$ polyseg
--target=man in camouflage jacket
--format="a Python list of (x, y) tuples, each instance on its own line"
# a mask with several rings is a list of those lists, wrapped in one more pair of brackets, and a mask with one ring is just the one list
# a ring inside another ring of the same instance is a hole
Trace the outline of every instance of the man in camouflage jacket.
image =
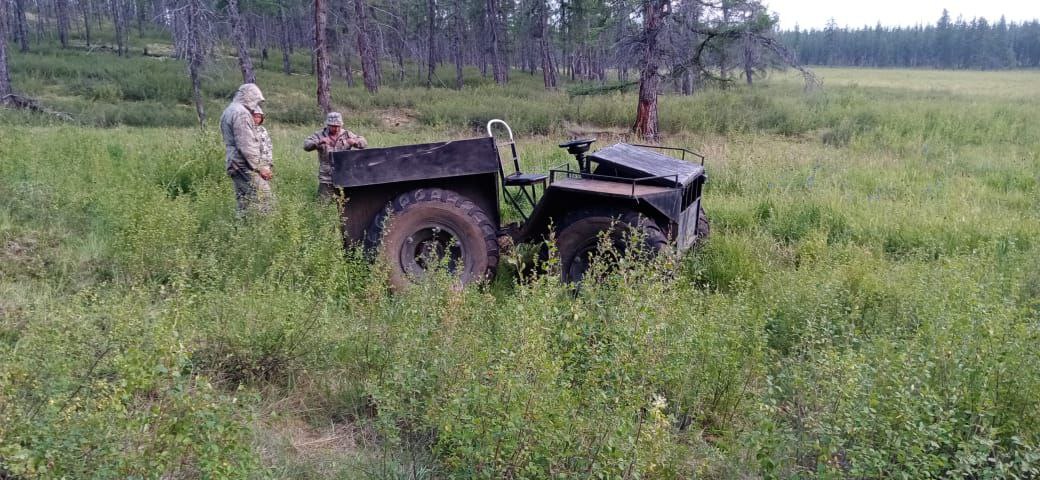
[[(265, 119), (265, 115), (259, 107), (252, 113), (255, 125), (256, 133), (260, 149), (260, 161), (261, 169), (266, 168), (273, 173), (273, 145), (269, 134), (266, 128), (262, 126)], [(260, 212), (265, 214), (273, 211), (275, 199), (269, 180), (259, 176), (255, 179), (255, 184), (257, 188), (257, 207)]]
[(261, 147), (252, 113), (259, 110), (265, 99), (259, 88), (255, 84), (247, 83), (239, 87), (232, 101), (222, 114), (220, 122), (221, 133), (226, 147), (226, 169), (234, 184), (237, 206), (237, 214), (240, 218), (251, 208), (259, 208), (258, 186), (261, 180), (265, 183), (271, 179), (273, 174), (269, 165), (263, 165), (261, 158)]
[(319, 187), (318, 194), (322, 200), (332, 200), (335, 191), (332, 184), (332, 153), (336, 151), (367, 147), (367, 141), (362, 137), (342, 128), (343, 122), (341, 114), (337, 112), (332, 112), (327, 115), (325, 128), (314, 133), (305, 140), (303, 148), (306, 152), (318, 150), (318, 159), (319, 163), (318, 176)]

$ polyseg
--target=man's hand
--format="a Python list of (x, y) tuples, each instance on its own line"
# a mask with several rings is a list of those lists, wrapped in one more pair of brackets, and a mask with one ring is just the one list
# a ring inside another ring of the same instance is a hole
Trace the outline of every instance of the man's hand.
[(363, 148), (361, 141), (357, 138), (348, 138), (347, 142), (350, 147), (353, 148)]
[(258, 172), (261, 178), (262, 178), (266, 181), (270, 181), (273, 177), (273, 173), (271, 169), (268, 167), (262, 167)]

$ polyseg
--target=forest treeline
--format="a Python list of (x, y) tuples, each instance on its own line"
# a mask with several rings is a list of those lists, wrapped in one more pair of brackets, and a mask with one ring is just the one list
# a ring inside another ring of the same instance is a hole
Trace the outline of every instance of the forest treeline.
[(1040, 67), (1040, 21), (1009, 22), (1003, 17), (994, 22), (981, 17), (967, 20), (962, 17), (952, 20), (949, 12), (945, 9), (936, 23), (922, 26), (906, 27), (865, 26), (861, 28), (840, 28), (832, 21), (823, 29), (782, 31), (777, 37), (797, 53), (799, 59), (806, 64), (826, 66), (898, 67), (957, 69), (981, 69), (985, 70)]
[[(638, 86), (640, 93), (633, 131), (649, 138), (657, 135), (656, 99), (659, 92), (670, 89), (688, 95), (708, 83), (752, 82), (757, 73), (776, 65), (794, 65), (794, 55), (775, 40), (777, 18), (758, 0), (344, 0), (337, 2), (317, 0), (0, 0), (0, 35), (25, 54), (40, 45), (63, 48), (107, 48), (120, 55), (150, 54), (146, 51), (131, 52), (129, 37), (162, 34), (173, 38), (173, 55), (185, 61), (195, 94), (200, 124), (205, 120), (200, 93), (206, 67), (224, 46), (235, 52), (245, 82), (255, 81), (253, 61), (281, 61), (283, 73), (311, 73), (316, 76), (318, 105), (329, 111), (329, 88), (335, 76), (352, 87), (356, 82), (375, 94), (383, 84), (410, 81), (431, 87), (464, 88), (464, 67), (478, 68), (482, 75), (501, 85), (520, 72), (542, 76), (546, 89), (557, 89), (562, 82), (588, 81), (604, 85), (605, 91)], [(311, 54), (309, 72), (295, 72), (291, 57), (296, 50)], [(6, 79), (6, 48), (0, 48), (0, 96), (13, 90)], [(808, 84), (816, 81), (804, 69)]]
[[(838, 29), (833, 23), (824, 30), (780, 32), (777, 16), (758, 0), (343, 0), (334, 3), (326, 0), (0, 0), (0, 35), (22, 54), (39, 48), (108, 49), (120, 56), (161, 54), (148, 51), (149, 42), (172, 42), (172, 55), (185, 61), (200, 125), (206, 122), (201, 90), (206, 67), (224, 53), (234, 52), (244, 82), (255, 82), (254, 61), (280, 63), (283, 74), (304, 73), (315, 75), (317, 104), (329, 112), (332, 81), (363, 85), (372, 94), (386, 84), (422, 83), (429, 87), (464, 88), (464, 68), (477, 68), (484, 77), (504, 86), (517, 73), (541, 76), (546, 89), (555, 90), (565, 82), (590, 82), (582, 94), (639, 87), (633, 131), (649, 139), (658, 136), (657, 95), (664, 90), (689, 95), (707, 85), (751, 84), (758, 75), (771, 68), (793, 66), (803, 72), (807, 89), (818, 85), (814, 76), (800, 64), (997, 69), (1040, 66), (1040, 23), (989, 23), (984, 19), (952, 21), (945, 10), (937, 25), (908, 28)], [(0, 103), (11, 104), (17, 85), (11, 85), (7, 58), (8, 43), (0, 42)], [(305, 73), (290, 59), (297, 50), (311, 57)]]

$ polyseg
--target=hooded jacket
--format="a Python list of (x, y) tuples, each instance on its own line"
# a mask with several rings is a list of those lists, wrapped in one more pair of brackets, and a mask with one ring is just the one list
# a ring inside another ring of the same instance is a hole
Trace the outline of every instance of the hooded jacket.
[(261, 158), (261, 143), (256, 131), (252, 116), (252, 112), (257, 110), (265, 99), (259, 88), (254, 84), (249, 83), (240, 86), (231, 102), (222, 114), (220, 122), (221, 133), (226, 147), (226, 166), (228, 174), (232, 175), (237, 172), (258, 171), (263, 165)]

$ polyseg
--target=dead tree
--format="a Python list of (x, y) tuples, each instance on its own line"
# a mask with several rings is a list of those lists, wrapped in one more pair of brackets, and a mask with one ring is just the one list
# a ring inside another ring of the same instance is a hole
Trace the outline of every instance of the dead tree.
[(703, 39), (689, 58), (683, 61), (684, 67), (696, 69), (699, 74), (725, 84), (731, 80), (725, 77), (714, 77), (703, 61), (705, 52), (715, 44), (730, 41), (746, 40), (751, 45), (765, 50), (773, 54), (784, 64), (799, 71), (803, 78), (805, 92), (821, 88), (822, 84), (812, 71), (800, 64), (792, 52), (766, 32), (759, 31), (752, 29), (735, 29), (727, 28), (715, 29), (697, 26), (690, 26), (691, 31), (703, 37)]
[(279, 8), (280, 22), (280, 47), (282, 51), (283, 71), (285, 75), (291, 75), (291, 62), (290, 57), (291, 51), (290, 28), (285, 5), (281, 5)]
[(485, 10), (486, 22), (488, 29), (489, 46), (491, 57), (492, 68), (495, 82), (501, 85), (508, 83), (508, 70), (502, 49), (500, 44), (502, 39), (501, 14), (497, 0), (486, 0), (485, 5)]
[(356, 15), (356, 19), (358, 26), (358, 48), (362, 63), (363, 79), (366, 88), (370, 93), (374, 93), (378, 92), (379, 86), (379, 66), (376, 51), (373, 45), (371, 45), (371, 28), (369, 24), (367, 12), (367, 6), (364, 0), (354, 0)]
[(552, 60), (552, 45), (549, 38), (548, 15), (549, 3), (545, 0), (538, 0), (537, 24), (535, 30), (539, 52), (543, 79), (544, 88), (548, 90), (555, 90), (557, 87), (557, 78), (555, 69)]
[(341, 4), (341, 12), (342, 22), (340, 34), (341, 39), (338, 43), (338, 52), (342, 60), (343, 75), (348, 86), (352, 88), (356, 85), (353, 73), (352, 58), (353, 58), (352, 47), (349, 43), (351, 23), (350, 19), (352, 15), (349, 9), (349, 4), (345, 2)]
[(117, 54), (124, 57), (127, 53), (127, 36), (126, 13), (123, 7), (121, 0), (112, 0), (111, 5), (117, 48)]
[(232, 35), (237, 47), (239, 64), (242, 74), (244, 83), (256, 83), (256, 78), (254, 73), (253, 66), (246, 42), (241, 15), (238, 6), (238, 0), (227, 0), (227, 11), (232, 27)]
[(185, 0), (184, 4), (176, 9), (173, 16), (182, 25), (172, 30), (179, 37), (175, 38), (177, 50), (185, 57), (192, 86), (192, 95), (200, 128), (204, 127), (206, 117), (201, 88), (201, 77), (205, 62), (206, 55), (212, 43), (212, 14), (205, 6), (202, 0)]
[(27, 53), (29, 50), (29, 45), (28, 40), (29, 30), (26, 18), (25, 9), (25, 0), (15, 0), (14, 4), (15, 10), (15, 33), (22, 53)]
[[(395, 59), (398, 75), (397, 82), (404, 82), (406, 75), (405, 63), (406, 37), (407, 33), (404, 18), (404, 10), (400, 0), (393, 0), (390, 4), (395, 13), (390, 14), (392, 22), (391, 27), (393, 31), (390, 42), (390, 49)], [(370, 40), (373, 37), (369, 35)]]
[(55, 9), (56, 11), (59, 39), (62, 48), (68, 48), (69, 32), (68, 0), (55, 0)]
[(91, 45), (91, 22), (92, 0), (85, 0), (82, 2), (83, 18), (85, 37), (86, 46), (89, 48)]
[(432, 87), (436, 67), (435, 48), (436, 44), (435, 40), (436, 16), (436, 5), (435, 0), (427, 0), (428, 30), (428, 36), (427, 40), (428, 46), (428, 66), (426, 83), (428, 88)]
[(331, 111), (330, 83), (330, 69), (327, 40), (327, 5), (326, 0), (314, 0), (315, 18), (315, 68), (317, 80), (317, 101), (324, 114)]
[(464, 87), (463, 68), (464, 59), (462, 49), (464, 22), (462, 15), (464, 14), (461, 6), (461, 0), (453, 0), (453, 22), (451, 42), (451, 46), (452, 54), (455, 65), (455, 88), (460, 90)]

